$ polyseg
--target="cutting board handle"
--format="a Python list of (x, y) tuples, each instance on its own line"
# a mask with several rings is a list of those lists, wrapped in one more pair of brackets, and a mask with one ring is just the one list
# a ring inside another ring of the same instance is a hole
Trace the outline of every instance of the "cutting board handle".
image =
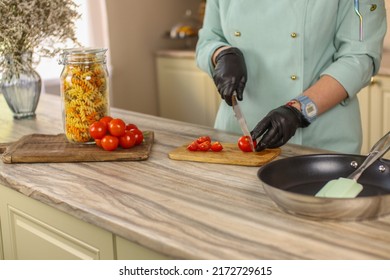
[(0, 143), (0, 154), (4, 153), (7, 147), (11, 145), (13, 143)]

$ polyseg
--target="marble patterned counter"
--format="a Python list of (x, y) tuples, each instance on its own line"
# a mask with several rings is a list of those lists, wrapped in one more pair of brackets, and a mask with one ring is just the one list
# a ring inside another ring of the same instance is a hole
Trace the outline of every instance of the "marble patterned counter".
[[(257, 177), (258, 168), (239, 166), (178, 161), (170, 160), (167, 155), (169, 151), (201, 135), (208, 134), (214, 139), (227, 142), (237, 142), (237, 136), (205, 127), (113, 108), (111, 114), (138, 125), (143, 130), (154, 130), (155, 140), (150, 158), (146, 161), (120, 162), (9, 164), (0, 163), (0, 184), (82, 220), (97, 226), (138, 244), (177, 259), (390, 259), (390, 217), (384, 217), (373, 221), (351, 222), (314, 221), (287, 214), (280, 210), (266, 194)], [(57, 134), (62, 132), (60, 97), (43, 93), (38, 106), (36, 119), (14, 121), (2, 95), (0, 95), (0, 143), (15, 141), (25, 134), (35, 133)], [(287, 145), (282, 148), (281, 157), (322, 152), (298, 146)]]

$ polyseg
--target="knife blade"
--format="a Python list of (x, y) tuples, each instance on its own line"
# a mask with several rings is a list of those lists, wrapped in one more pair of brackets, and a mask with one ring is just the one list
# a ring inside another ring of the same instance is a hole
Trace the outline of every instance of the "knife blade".
[[(241, 129), (245, 137), (246, 136), (247, 136), (252, 140), (251, 134), (250, 133), (244, 116), (239, 105), (237, 100), (236, 93), (234, 93), (232, 97), (232, 104), (233, 110), (238, 121)], [(254, 146), (253, 141), (250, 141), (250, 145), (253, 153), (255, 151), (255, 147)]]

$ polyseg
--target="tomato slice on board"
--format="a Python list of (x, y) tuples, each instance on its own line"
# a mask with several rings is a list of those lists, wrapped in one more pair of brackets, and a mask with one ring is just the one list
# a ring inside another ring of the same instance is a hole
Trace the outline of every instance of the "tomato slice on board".
[(198, 149), (198, 145), (197, 141), (194, 141), (188, 145), (187, 148), (189, 151), (197, 151)]
[(207, 151), (211, 148), (211, 144), (210, 141), (205, 141), (199, 144), (198, 145), (198, 150), (203, 151)]
[(201, 136), (196, 139), (198, 140), (196, 140), (198, 144), (208, 141), (211, 143), (211, 139), (210, 136), (204, 135), (206, 136)]
[(218, 141), (211, 144), (211, 150), (215, 152), (219, 152), (223, 150), (223, 145), (219, 142)]

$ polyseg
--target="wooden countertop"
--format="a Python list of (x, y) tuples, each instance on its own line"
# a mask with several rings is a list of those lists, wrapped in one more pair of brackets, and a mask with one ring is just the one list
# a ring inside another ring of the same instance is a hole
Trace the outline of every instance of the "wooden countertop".
[[(176, 161), (169, 159), (167, 155), (169, 151), (203, 134), (209, 134), (212, 138), (227, 142), (236, 142), (237, 135), (229, 134), (210, 128), (112, 108), (111, 115), (137, 124), (143, 130), (154, 130), (155, 140), (150, 158), (146, 161), (134, 162), (17, 164), (0, 164), (0, 183), (25, 195), (156, 251), (178, 259), (390, 259), (390, 216), (384, 217), (374, 221), (348, 222), (315, 221), (301, 218), (282, 212), (265, 193), (257, 177), (257, 167), (251, 167)], [(54, 134), (62, 132), (61, 108), (59, 97), (43, 93), (38, 106), (36, 120), (14, 120), (1, 94), (0, 97), (0, 142), (9, 142), (31, 133), (43, 133)], [(282, 149), (281, 157), (320, 152), (302, 147), (286, 145)]]

